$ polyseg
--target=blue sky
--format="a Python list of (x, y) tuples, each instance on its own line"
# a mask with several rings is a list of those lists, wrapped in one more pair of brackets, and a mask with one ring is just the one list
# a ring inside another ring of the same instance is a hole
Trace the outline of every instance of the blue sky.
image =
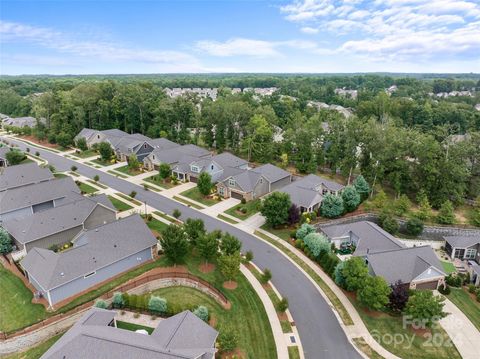
[(1, 0), (0, 5), (0, 74), (86, 74), (111, 73), (234, 72), (373, 72), (380, 71), (403, 72), (480, 72), (480, 0), (336, 0), (178, 1), (115, 1), (111, 0), (83, 1), (68, 0), (44, 1), (15, 1)]

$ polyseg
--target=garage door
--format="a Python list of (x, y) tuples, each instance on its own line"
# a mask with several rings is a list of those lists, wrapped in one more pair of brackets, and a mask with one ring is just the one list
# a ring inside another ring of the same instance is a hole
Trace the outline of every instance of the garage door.
[(198, 182), (198, 178), (194, 176), (190, 176), (189, 178), (190, 182), (196, 183)]
[(421, 290), (432, 290), (437, 289), (438, 283), (438, 281), (432, 281), (430, 282), (419, 283), (416, 285), (416, 289)]
[(240, 201), (243, 197), (243, 195), (242, 194), (237, 192), (231, 191), (231, 197), (236, 199), (240, 199)]

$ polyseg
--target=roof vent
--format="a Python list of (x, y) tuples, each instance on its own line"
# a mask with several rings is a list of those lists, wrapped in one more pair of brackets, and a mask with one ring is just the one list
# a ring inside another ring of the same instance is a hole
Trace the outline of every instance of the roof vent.
[(114, 244), (114, 248), (117, 248), (117, 246), (118, 245)]
[(60, 275), (61, 276), (63, 277), (64, 276), (64, 272), (61, 272)]
[(95, 232), (98, 232), (98, 229), (95, 229)]

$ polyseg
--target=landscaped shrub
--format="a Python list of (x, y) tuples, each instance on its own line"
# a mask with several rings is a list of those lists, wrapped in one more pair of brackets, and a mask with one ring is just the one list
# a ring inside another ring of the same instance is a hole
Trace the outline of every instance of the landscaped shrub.
[(303, 239), (306, 245), (310, 251), (315, 257), (319, 256), (321, 251), (324, 251), (328, 253), (330, 252), (331, 248), (327, 238), (323, 235), (315, 232), (316, 233), (311, 233), (309, 234)]
[(207, 307), (203, 306), (198, 306), (193, 312), (196, 316), (205, 322), (208, 322), (209, 318), (209, 312)]
[(148, 303), (148, 309), (154, 314), (158, 314), (163, 315), (167, 313), (167, 303), (166, 299), (156, 296), (151, 296)]
[(442, 204), (438, 213), (437, 218), (437, 222), (441, 224), (454, 224), (455, 222), (455, 215), (453, 205), (450, 201), (447, 200), (447, 201)]
[(438, 289), (439, 292), (444, 295), (449, 295), (451, 292), (450, 286), (446, 285), (444, 286), (446, 287), (440, 286)]
[(361, 197), (361, 200), (365, 200), (368, 196), (370, 192), (370, 187), (362, 175), (360, 175), (354, 180), (353, 185)]
[(265, 268), (261, 277), (261, 282), (264, 284), (268, 283), (271, 279), (272, 278), (272, 274), (270, 270), (267, 268)]
[(134, 191), (131, 191), (129, 195), (131, 198), (135, 198), (137, 194), (137, 192), (133, 190)]
[(246, 200), (243, 196), (241, 199), (241, 203), (244, 204), (246, 204)]
[(220, 328), (220, 333), (218, 338), (218, 342), (219, 348), (222, 352), (229, 352), (234, 350), (237, 346), (238, 342), (238, 338), (236, 332), (232, 327), (228, 326), (223, 326), (225, 327)]
[(432, 291), (418, 291), (416, 290), (410, 297), (405, 308), (405, 314), (410, 316), (414, 320), (413, 323), (420, 319), (424, 325), (429, 328), (439, 319), (444, 317), (447, 315), (443, 311), (445, 298), (440, 296), (435, 296)]
[(357, 257), (353, 257), (345, 261), (343, 268), (342, 273), (345, 279), (345, 288), (349, 291), (355, 291), (363, 286), (364, 282), (368, 275), (368, 268), (363, 258)]
[(305, 223), (300, 226), (300, 227), (296, 232), (296, 238), (302, 240), (309, 234), (312, 233), (316, 232), (316, 230), (313, 226), (306, 223)]
[(292, 204), (289, 209), (288, 212), (288, 223), (291, 225), (298, 223), (300, 219), (300, 211), (297, 205), (293, 204)]
[(337, 196), (330, 194), (326, 194), (323, 199), (321, 206), (320, 212), (323, 217), (330, 218), (334, 218), (340, 216), (344, 213), (344, 206), (342, 197)]
[(463, 283), (463, 279), (460, 275), (456, 275), (450, 274), (445, 279), (446, 283), (451, 286), (456, 287), (461, 287)]
[(476, 289), (475, 285), (474, 284), (470, 284), (469, 283), (468, 288), (469, 293), (475, 293)]
[(390, 234), (394, 234), (398, 232), (399, 228), (399, 224), (397, 220), (389, 213), (383, 212), (379, 217), (380, 226), (386, 231), (390, 233)]
[(288, 309), (289, 303), (287, 298), (285, 297), (283, 297), (278, 303), (276, 308), (278, 311), (283, 313), (284, 312)]
[(423, 231), (424, 226), (422, 221), (420, 219), (416, 218), (410, 218), (406, 223), (406, 232), (411, 235), (416, 236), (420, 235)]
[(401, 216), (405, 215), (408, 212), (412, 205), (410, 199), (404, 194), (402, 194), (394, 203), (394, 207), (395, 213), (396, 215)]
[(123, 308), (125, 304), (125, 301), (121, 292), (115, 292), (112, 299), (112, 306), (117, 309), (119, 308)]
[(345, 282), (345, 278), (343, 274), (343, 270), (345, 262), (341, 261), (335, 266), (333, 277), (334, 280), (337, 285), (343, 288), (345, 288), (346, 284)]
[(252, 259), (253, 261), (254, 255), (252, 251), (247, 251), (245, 255), (245, 258), (246, 262), (250, 262)]
[(392, 311), (397, 312), (402, 312), (405, 307), (408, 301), (409, 297), (409, 291), (407, 286), (399, 279), (394, 285), (391, 285), (391, 292), (389, 296), (389, 306)]
[(103, 309), (107, 309), (108, 307), (108, 305), (106, 301), (101, 299), (97, 299), (99, 300), (95, 301), (94, 307), (95, 307)]
[(389, 302), (389, 296), (391, 292), (391, 289), (383, 278), (379, 276), (373, 277), (368, 275), (363, 285), (358, 289), (357, 296), (358, 299), (361, 304), (372, 310), (383, 310)]
[(361, 201), (361, 197), (354, 186), (346, 186), (342, 192), (342, 197), (346, 213), (347, 212), (351, 212), (357, 209)]
[(181, 216), (181, 211), (178, 209), (174, 209), (174, 211), (172, 213), (173, 217), (177, 219)]
[(12, 241), (7, 231), (1, 227), (0, 228), (0, 253), (2, 254), (6, 254), (12, 251), (13, 247), (12, 246)]

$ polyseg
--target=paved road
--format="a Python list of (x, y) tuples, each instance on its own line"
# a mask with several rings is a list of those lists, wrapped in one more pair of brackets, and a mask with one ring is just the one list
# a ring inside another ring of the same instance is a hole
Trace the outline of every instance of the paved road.
[(26, 145), (22, 142), (8, 138), (9, 142), (14, 142), (21, 148), (30, 147), (32, 151), (36, 151), (59, 171), (69, 170), (72, 165), (77, 166), (79, 173), (90, 178), (99, 175), (100, 181), (120, 192), (129, 193), (134, 189), (137, 193), (136, 199), (147, 202), (151, 206), (170, 214), (177, 208), (182, 212), (182, 219), (190, 218), (199, 218), (203, 220), (208, 230), (219, 229), (230, 233), (242, 241), (244, 250), (252, 250), (255, 256), (254, 263), (263, 269), (268, 268), (272, 271), (274, 285), (289, 301), (289, 308), (295, 321), (301, 339), (306, 359), (321, 359), (325, 358), (342, 359), (361, 358), (347, 338), (331, 309), (315, 287), (304, 274), (287, 259), (275, 249), (251, 235), (229, 224), (216, 219), (151, 191), (145, 191), (142, 187), (51, 152)]

